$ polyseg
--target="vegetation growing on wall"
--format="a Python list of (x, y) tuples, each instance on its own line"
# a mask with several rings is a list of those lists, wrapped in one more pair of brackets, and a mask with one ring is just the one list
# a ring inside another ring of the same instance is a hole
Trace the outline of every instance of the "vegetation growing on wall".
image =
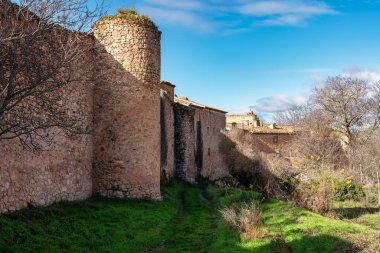
[(138, 14), (135, 10), (131, 9), (127, 9), (119, 8), (116, 14), (112, 15), (107, 15), (101, 18), (100, 20), (117, 20), (117, 19), (121, 20), (125, 20), (134, 22), (138, 24), (149, 26), (151, 26), (155, 28), (157, 28), (157, 26), (148, 16), (140, 14)]

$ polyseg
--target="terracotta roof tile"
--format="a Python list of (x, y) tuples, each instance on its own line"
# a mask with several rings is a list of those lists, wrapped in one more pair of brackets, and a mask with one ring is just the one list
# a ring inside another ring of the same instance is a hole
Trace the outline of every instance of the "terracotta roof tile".
[(177, 103), (182, 104), (186, 106), (190, 106), (200, 108), (202, 109), (206, 109), (223, 113), (227, 113), (227, 112), (222, 110), (205, 105), (190, 100), (186, 97), (175, 97), (174, 100)]
[(282, 134), (294, 134), (300, 131), (301, 130), (298, 126), (288, 125), (276, 125), (276, 127), (274, 128), (270, 128), (271, 124), (264, 124), (261, 126), (250, 129), (250, 132), (254, 133), (263, 134), (275, 134), (273, 133)]

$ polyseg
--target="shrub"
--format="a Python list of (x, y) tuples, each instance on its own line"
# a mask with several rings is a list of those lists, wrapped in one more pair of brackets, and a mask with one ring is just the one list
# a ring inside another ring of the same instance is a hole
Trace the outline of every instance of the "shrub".
[(219, 179), (215, 181), (214, 182), (215, 185), (220, 188), (235, 188), (239, 186), (239, 182), (233, 177), (226, 177)]
[(260, 153), (257, 147), (258, 143), (254, 136), (247, 131), (236, 129), (225, 133), (223, 141), (220, 144), (220, 150), (224, 157), (225, 162), (229, 169), (230, 175), (237, 179), (239, 183), (239, 185), (256, 191), (263, 192), (268, 197), (273, 197), (279, 199), (287, 199), (285, 192), (281, 188), (280, 183), (283, 177), (288, 175), (289, 161), (281, 157), (271, 154)]
[(345, 180), (341, 181), (336, 181), (335, 184), (334, 194), (337, 199), (342, 201), (345, 200), (359, 200), (363, 197), (364, 193), (363, 187), (361, 184), (353, 182), (353, 178), (354, 177), (350, 176), (345, 178)]
[(297, 184), (295, 189), (292, 195), (292, 200), (298, 205), (314, 212), (324, 215), (331, 214), (332, 210), (331, 208), (333, 200), (333, 196), (332, 181), (330, 176), (321, 175), (313, 180), (304, 181)]
[(134, 9), (130, 8), (118, 8), (117, 11), (119, 13), (127, 15), (131, 14), (132, 15), (138, 15), (138, 14)]
[(253, 239), (262, 238), (266, 235), (267, 230), (260, 212), (255, 203), (253, 202), (249, 204), (245, 203), (238, 207), (233, 206), (222, 209), (220, 212), (223, 218), (227, 223), (230, 227), (236, 230), (240, 233), (240, 237), (242, 241), (248, 241)]
[(140, 14), (138, 14), (135, 10), (131, 9), (118, 8), (117, 13), (113, 15), (106, 15), (99, 20), (109, 20), (118, 19), (134, 21), (136, 23), (140, 24), (157, 28), (156, 24), (147, 16)]
[(363, 196), (362, 200), (365, 206), (372, 206), (378, 203), (378, 188), (370, 185), (365, 185), (367, 186), (363, 186), (363, 192), (364, 198)]
[(281, 188), (286, 194), (291, 195), (296, 191), (297, 187), (297, 186), (302, 180), (299, 179), (303, 176), (303, 175), (295, 173), (288, 173), (284, 175), (280, 183), (280, 186)]

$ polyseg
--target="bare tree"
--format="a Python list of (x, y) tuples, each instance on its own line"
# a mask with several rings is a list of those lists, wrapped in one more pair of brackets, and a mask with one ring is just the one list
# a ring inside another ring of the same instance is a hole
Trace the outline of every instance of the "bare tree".
[(304, 166), (308, 168), (313, 167), (313, 163), (317, 163), (319, 168), (321, 163), (330, 168), (340, 166), (345, 160), (345, 156), (340, 143), (332, 129), (328, 127), (332, 123), (330, 119), (324, 115), (322, 111), (314, 108), (309, 110), (307, 114), (305, 114), (301, 117), (297, 116), (298, 124), (302, 130), (298, 132), (291, 144), (290, 148), (294, 151), (291, 153), (297, 157), (305, 158), (303, 160), (308, 162)]
[(70, 85), (83, 81), (81, 77), (75, 74), (75, 63), (82, 60), (90, 48), (91, 41), (86, 31), (94, 19), (102, 15), (103, 3), (94, 1), (91, 9), (87, 0), (19, 0), (17, 5), (7, 0), (0, 0), (0, 139), (17, 139), (24, 147), (33, 151), (40, 151), (52, 143), (55, 133), (47, 129), (59, 129), (69, 134), (86, 133), (89, 127), (81, 123), (80, 107), (76, 113), (71, 112), (65, 104), (63, 94)]
[(357, 79), (337, 77), (327, 79), (325, 88), (317, 88), (314, 90), (312, 98), (317, 107), (330, 119), (330, 124), (326, 127), (329, 127), (341, 135), (342, 142), (348, 147), (350, 147), (351, 143), (358, 133), (368, 132), (369, 134), (379, 127), (378, 113), (374, 103), (373, 97), (369, 84), (365, 81)]
[(352, 154), (351, 160), (355, 167), (360, 167), (360, 179), (363, 184), (377, 185), (377, 192), (378, 204), (380, 208), (380, 133), (377, 131), (368, 138), (366, 142), (362, 143), (357, 143)]
[(285, 125), (290, 125), (299, 126), (303, 125), (303, 122), (306, 118), (312, 111), (313, 109), (312, 105), (308, 104), (310, 105), (299, 106), (295, 106), (283, 112), (279, 112), (275, 114), (274, 114), (273, 118), (274, 122)]

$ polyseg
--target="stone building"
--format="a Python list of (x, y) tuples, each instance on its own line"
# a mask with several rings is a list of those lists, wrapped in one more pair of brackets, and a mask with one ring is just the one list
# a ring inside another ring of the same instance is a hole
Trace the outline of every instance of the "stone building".
[[(107, 197), (123, 197), (157, 199), (161, 199), (160, 188), (161, 178), (171, 178), (176, 175), (186, 181), (193, 182), (200, 176), (213, 179), (226, 174), (218, 149), (218, 131), (224, 128), (225, 112), (208, 107), (182, 104), (174, 98), (174, 86), (167, 82), (160, 83), (161, 77), (161, 33), (151, 20), (137, 14), (125, 15), (120, 14), (108, 16), (94, 23), (86, 45), (85, 53), (77, 62), (73, 62), (73, 68), (62, 70), (77, 77), (77, 81), (61, 93), (63, 106), (67, 106), (71, 112), (80, 115), (92, 133), (88, 135), (70, 136), (62, 132), (57, 136), (54, 150), (36, 154), (23, 150), (14, 140), (0, 141), (0, 213), (20, 209), (30, 205), (46, 205), (59, 201), (67, 201), (85, 199), (95, 193)], [(21, 21), (5, 14), (0, 5), (0, 23)], [(48, 36), (51, 43), (58, 43), (53, 36)], [(72, 32), (66, 29), (67, 35)], [(9, 66), (5, 65), (5, 73)]]
[[(228, 170), (224, 163), (222, 154), (218, 151), (222, 135), (221, 131), (225, 128), (225, 111), (211, 107), (192, 101), (185, 97), (176, 97), (174, 91), (175, 86), (167, 82), (161, 82), (162, 91), (165, 95), (162, 100), (161, 107), (162, 111), (161, 118), (162, 125), (161, 128), (166, 133), (161, 135), (162, 138), (161, 151), (163, 159), (162, 170), (165, 176), (169, 175), (178, 177), (185, 181), (193, 183), (199, 178), (213, 180), (228, 175)], [(168, 138), (163, 138), (163, 136), (170, 136), (172, 129), (169, 128), (174, 123), (174, 143)], [(174, 162), (172, 158), (174, 153)], [(170, 103), (173, 107), (168, 106)]]
[(249, 110), (246, 114), (240, 115), (227, 115), (226, 118), (226, 125), (227, 129), (231, 129), (236, 127), (240, 129), (249, 129), (260, 126), (260, 121), (258, 117), (252, 110), (253, 109), (249, 109)]
[(250, 109), (248, 113), (241, 115), (226, 115), (226, 129), (229, 130), (236, 128), (248, 131), (254, 136), (256, 146), (259, 151), (267, 153), (282, 153), (291, 141), (295, 135), (299, 130), (296, 126), (286, 125), (271, 124), (261, 123), (259, 117)]
[(299, 130), (297, 127), (290, 125), (266, 124), (262, 124), (260, 127), (253, 128), (248, 131), (255, 137), (256, 143), (257, 148), (261, 151), (267, 153), (272, 153), (283, 154), (286, 150), (292, 140)]

